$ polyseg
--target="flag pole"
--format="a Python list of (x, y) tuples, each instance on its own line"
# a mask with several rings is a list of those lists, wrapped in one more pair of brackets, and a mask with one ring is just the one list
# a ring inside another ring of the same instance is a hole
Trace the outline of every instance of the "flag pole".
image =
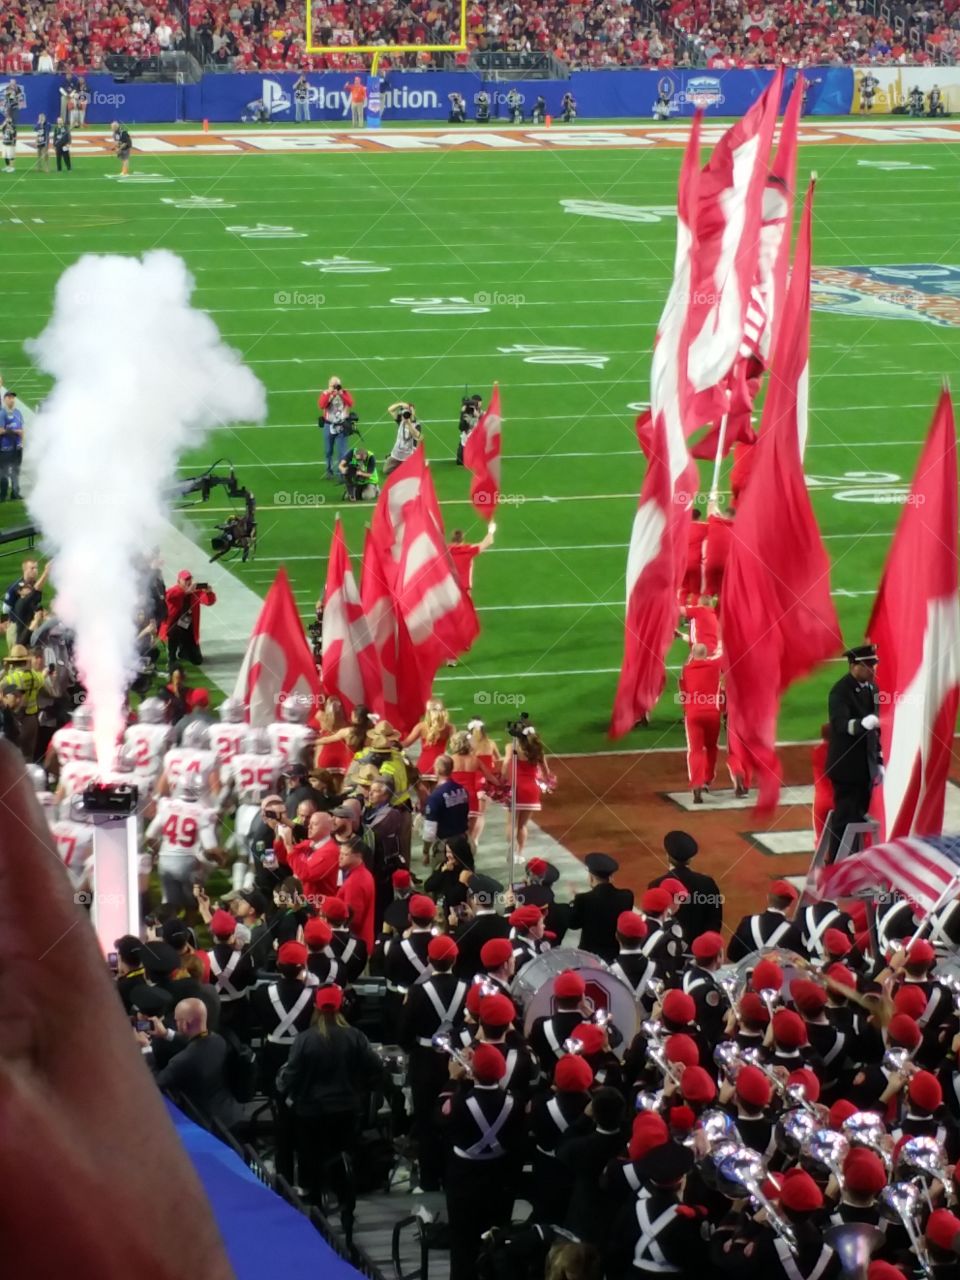
[(953, 877), (941, 893), (934, 905), (924, 916), (913, 935), (905, 945), (903, 949), (909, 951), (910, 947), (919, 939), (934, 916), (960, 888), (960, 875)]
[(728, 414), (724, 413), (721, 417), (712, 480), (709, 495), (709, 501), (715, 503), (718, 499), (720, 473), (724, 452), (724, 447), (728, 418)]

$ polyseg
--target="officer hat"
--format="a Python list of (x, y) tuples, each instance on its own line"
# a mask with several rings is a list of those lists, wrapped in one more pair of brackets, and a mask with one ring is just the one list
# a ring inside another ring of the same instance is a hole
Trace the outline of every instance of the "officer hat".
[(619, 868), (619, 863), (612, 856), (599, 852), (592, 852), (585, 857), (584, 862), (589, 873), (598, 878), (605, 879), (615, 874)]
[(673, 1142), (668, 1142), (654, 1147), (635, 1164), (636, 1172), (641, 1180), (660, 1186), (668, 1186), (675, 1185), (693, 1168), (695, 1161), (693, 1153), (689, 1148)]
[(845, 651), (844, 656), (850, 664), (859, 663), (870, 665), (876, 664), (878, 660), (877, 649), (875, 645), (871, 644), (865, 644), (852, 647)]
[(685, 863), (698, 854), (698, 845), (696, 841), (689, 833), (678, 830), (667, 832), (663, 840), (663, 846), (669, 858), (676, 862)]

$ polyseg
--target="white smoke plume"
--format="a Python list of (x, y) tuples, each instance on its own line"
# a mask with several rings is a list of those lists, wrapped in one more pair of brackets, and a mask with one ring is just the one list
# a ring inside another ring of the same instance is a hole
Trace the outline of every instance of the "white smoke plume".
[(93, 710), (99, 764), (109, 768), (123, 721), (123, 693), (137, 670), (134, 616), (141, 589), (136, 560), (155, 543), (169, 510), (169, 491), (181, 453), (201, 444), (209, 429), (232, 423), (262, 421), (266, 412), (266, 391), (236, 352), (224, 344), (212, 319), (190, 305), (194, 281), (181, 258), (161, 249), (136, 257), (86, 255), (65, 271), (57, 284), (52, 317), (41, 335), (25, 344), (30, 357), (56, 381), (31, 425), (27, 448), (35, 483), (26, 501), (53, 558), (56, 614), (75, 631), (77, 664)]

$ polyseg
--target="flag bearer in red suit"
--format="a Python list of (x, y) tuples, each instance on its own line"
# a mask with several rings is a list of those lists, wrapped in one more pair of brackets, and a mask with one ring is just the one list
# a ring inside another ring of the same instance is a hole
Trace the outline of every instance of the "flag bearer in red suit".
[(691, 513), (691, 520), (687, 532), (687, 546), (686, 567), (681, 589), (683, 599), (692, 596), (699, 597), (702, 591), (703, 557), (704, 544), (707, 532), (707, 524), (701, 518), (701, 511), (695, 507)]
[(718, 617), (714, 599), (706, 595), (700, 595), (694, 602), (684, 605), (681, 609), (681, 615), (689, 622), (689, 630), (687, 634), (680, 633), (689, 643), (691, 648), (697, 644), (704, 644), (710, 657), (719, 654), (721, 648)]
[(681, 673), (679, 684), (687, 741), (687, 762), (694, 803), (703, 803), (703, 791), (708, 789), (715, 775), (723, 698), (721, 683), (721, 665), (718, 657), (710, 657), (704, 644), (693, 645), (690, 656)]
[(734, 448), (734, 462), (730, 474), (731, 496), (731, 508), (739, 506), (752, 472), (757, 456), (755, 442), (748, 442), (738, 441)]
[(180, 665), (184, 658), (196, 665), (201, 664), (203, 660), (200, 648), (200, 607), (216, 604), (216, 595), (208, 585), (194, 583), (190, 570), (183, 570), (178, 574), (177, 583), (166, 591), (167, 616), (161, 625), (159, 637), (167, 643), (170, 671)]
[(710, 596), (720, 596), (723, 577), (732, 537), (733, 523), (732, 516), (725, 516), (720, 512), (719, 504), (711, 502), (708, 509), (707, 532), (704, 547), (704, 592)]
[(736, 798), (743, 798), (747, 796), (752, 782), (752, 770), (750, 761), (744, 750), (738, 735), (730, 730), (728, 720), (727, 727), (727, 766), (734, 788)]

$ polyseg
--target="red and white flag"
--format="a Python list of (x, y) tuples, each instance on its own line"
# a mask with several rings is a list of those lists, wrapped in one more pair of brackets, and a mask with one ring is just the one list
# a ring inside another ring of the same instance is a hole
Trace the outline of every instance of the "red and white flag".
[(392, 592), (400, 563), (404, 542), (404, 524), (408, 511), (418, 501), (427, 472), (424, 451), (421, 446), (386, 478), (375, 506), (370, 529), (370, 537), (377, 547), (380, 570), (384, 575), (388, 587)]
[(739, 739), (758, 776), (758, 811), (767, 813), (777, 804), (781, 774), (775, 746), (780, 698), (789, 686), (842, 648), (841, 632), (830, 592), (830, 563), (819, 532), (805, 482), (802, 459), (807, 435), (807, 392), (809, 355), (813, 182), (806, 197), (793, 269), (769, 385), (751, 481), (738, 508), (724, 578), (720, 617), (727, 666), (726, 681), (729, 737)]
[(368, 530), (366, 535), (361, 575), (361, 602), (379, 668), (380, 695), (368, 704), (377, 715), (395, 725), (405, 719), (406, 713), (401, 714), (397, 683), (398, 644), (397, 640), (398, 626), (395, 607), (390, 583), (394, 575), (392, 562), (383, 559), (379, 545)]
[(782, 88), (783, 70), (781, 66), (761, 98), (721, 138), (700, 177), (695, 233), (696, 245), (690, 287), (690, 341), (686, 370), (695, 394), (684, 423), (687, 435), (726, 412), (729, 406), (728, 381), (743, 339), (751, 296), (757, 274), (764, 191), (768, 175), (771, 150)]
[(490, 521), (494, 516), (500, 495), (501, 485), (501, 435), (502, 423), (499, 386), (495, 383), (488, 407), (466, 439), (463, 455), (464, 464), (473, 472), (470, 494), (474, 508), (483, 519)]
[(651, 370), (651, 406), (645, 430), (641, 418), (637, 423), (638, 439), (647, 456), (647, 467), (632, 531), (626, 572), (626, 612), (624, 656), (609, 729), (612, 738), (624, 735), (653, 708), (665, 683), (664, 658), (673, 638), (678, 615), (677, 595), (686, 565), (689, 507), (697, 486), (696, 468), (686, 447), (685, 412), (690, 394), (686, 374), (689, 335), (690, 287), (694, 246), (694, 225), (699, 177), (700, 112), (694, 118), (679, 179), (677, 238), (673, 283), (657, 330)]
[(960, 694), (960, 601), (958, 597), (958, 489), (956, 430), (950, 392), (944, 388), (894, 537), (866, 634), (878, 649), (878, 678), (884, 773), (882, 788), (876, 790), (884, 839), (941, 831), (947, 780)]
[(332, 540), (324, 596), (322, 669), (321, 678), (325, 695), (338, 697), (348, 717), (359, 703), (375, 710), (382, 701), (382, 686), (379, 663), (370, 629), (350, 562), (341, 521), (337, 516)]
[(238, 675), (233, 697), (247, 705), (249, 724), (263, 727), (276, 719), (277, 702), (291, 697), (304, 698), (314, 707), (319, 706), (320, 684), (317, 672), (285, 569), (281, 566), (266, 597), (253, 631)]

